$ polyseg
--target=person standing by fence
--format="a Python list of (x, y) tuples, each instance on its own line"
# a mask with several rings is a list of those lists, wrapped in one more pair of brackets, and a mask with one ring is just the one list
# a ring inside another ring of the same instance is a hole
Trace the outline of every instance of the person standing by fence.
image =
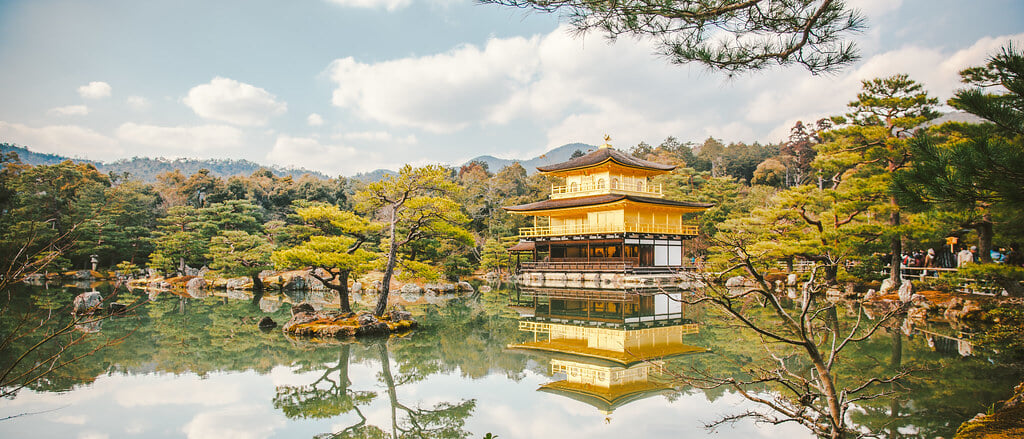
[(962, 267), (965, 265), (974, 261), (974, 256), (972, 252), (966, 248), (964, 248), (957, 253), (957, 268)]

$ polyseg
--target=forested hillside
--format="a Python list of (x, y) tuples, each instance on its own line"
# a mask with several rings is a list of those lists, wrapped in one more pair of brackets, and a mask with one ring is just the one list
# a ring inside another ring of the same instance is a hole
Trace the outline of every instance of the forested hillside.
[(263, 165), (247, 160), (219, 159), (199, 159), (179, 158), (175, 159), (136, 157), (114, 161), (109, 163), (35, 152), (26, 147), (0, 142), (0, 153), (16, 152), (22, 163), (33, 165), (52, 165), (68, 160), (78, 163), (93, 164), (100, 172), (122, 174), (127, 173), (133, 177), (149, 183), (155, 182), (158, 175), (167, 172), (178, 170), (186, 174), (192, 174), (206, 168), (212, 175), (225, 178), (235, 176), (249, 175), (265, 167), (279, 177), (290, 176), (296, 179), (307, 173), (317, 178), (325, 179), (329, 176), (316, 171)]

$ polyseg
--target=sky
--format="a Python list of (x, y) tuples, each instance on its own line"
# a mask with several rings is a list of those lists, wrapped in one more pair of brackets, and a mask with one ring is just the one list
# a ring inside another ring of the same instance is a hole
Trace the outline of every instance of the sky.
[(944, 103), (960, 85), (958, 71), (982, 63), (1008, 41), (1024, 48), (1024, 2), (1017, 0), (848, 0), (867, 17), (867, 30), (853, 37), (863, 59), (836, 73), (814, 76), (798, 65), (730, 77), (695, 65), (674, 65), (656, 54), (649, 41), (621, 38), (612, 44), (600, 34), (574, 36), (562, 17), (459, 0), (183, 0), (0, 1), (0, 140), (41, 152), (105, 161), (137, 157), (242, 159), (347, 176), (376, 169), (436, 163), (455, 165), (482, 154), (524, 160), (569, 142), (600, 144), (607, 133), (613, 145), (625, 151), (642, 141), (656, 146), (669, 136), (698, 143), (710, 136), (727, 142), (780, 142), (795, 123), (843, 113), (866, 79), (906, 73)]

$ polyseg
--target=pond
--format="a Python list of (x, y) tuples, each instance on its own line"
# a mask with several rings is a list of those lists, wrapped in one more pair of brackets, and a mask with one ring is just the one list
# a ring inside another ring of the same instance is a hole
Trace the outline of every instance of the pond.
[[(681, 369), (734, 375), (765, 356), (759, 339), (709, 308), (651, 304), (662, 311), (647, 319), (643, 304), (604, 305), (582, 314), (572, 300), (537, 299), (513, 289), (495, 287), (492, 291), (444, 300), (402, 297), (423, 327), (402, 337), (356, 341), (291, 339), (279, 330), (259, 331), (255, 322), (266, 315), (283, 324), (289, 317), (290, 303), (306, 300), (330, 304), (330, 296), (215, 294), (200, 299), (166, 292), (120, 291), (118, 301), (140, 304), (128, 315), (105, 320), (87, 342), (69, 347), (63, 358), (83, 353), (105, 341), (119, 341), (50, 374), (0, 404), (0, 437), (70, 437), (91, 438), (152, 437), (288, 437), (484, 437), (488, 432), (501, 438), (716, 437), (720, 438), (813, 437), (796, 424), (766, 425), (744, 420), (709, 430), (704, 425), (749, 410), (763, 410), (729, 389), (699, 390), (674, 380)], [(977, 350), (968, 356), (950, 328), (940, 326), (903, 331), (897, 322), (847, 353), (837, 373), (853, 377), (890, 374), (901, 368), (913, 369), (913, 376), (891, 390), (894, 394), (859, 405), (849, 414), (853, 423), (893, 437), (951, 437), (957, 426), (1006, 396), (1020, 377), (1018, 371), (1000, 365)], [(41, 316), (48, 312), (62, 313), (80, 289), (31, 287), (19, 291), (0, 324), (4, 335), (10, 333), (16, 314), (27, 310)], [(625, 351), (577, 344), (578, 337), (604, 337), (600, 343), (626, 345)], [(29, 334), (6, 351), (1, 366), (40, 336)], [(110, 286), (99, 287), (106, 297)]]

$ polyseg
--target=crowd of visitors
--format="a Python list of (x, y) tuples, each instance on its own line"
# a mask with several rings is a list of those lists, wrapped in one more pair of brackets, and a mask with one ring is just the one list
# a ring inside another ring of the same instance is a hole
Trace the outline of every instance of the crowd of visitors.
[[(977, 246), (963, 246), (955, 253), (943, 246), (938, 252), (932, 247), (925, 251), (916, 250), (902, 255), (901, 265), (905, 267), (920, 268), (959, 268), (967, 264), (981, 262), (982, 258), (979, 257)], [(1008, 247), (993, 247), (989, 254), (993, 263), (1017, 266), (1024, 266), (1024, 257), (1021, 253), (1019, 243), (1013, 243)], [(924, 270), (924, 275), (928, 275), (928, 270)]]

